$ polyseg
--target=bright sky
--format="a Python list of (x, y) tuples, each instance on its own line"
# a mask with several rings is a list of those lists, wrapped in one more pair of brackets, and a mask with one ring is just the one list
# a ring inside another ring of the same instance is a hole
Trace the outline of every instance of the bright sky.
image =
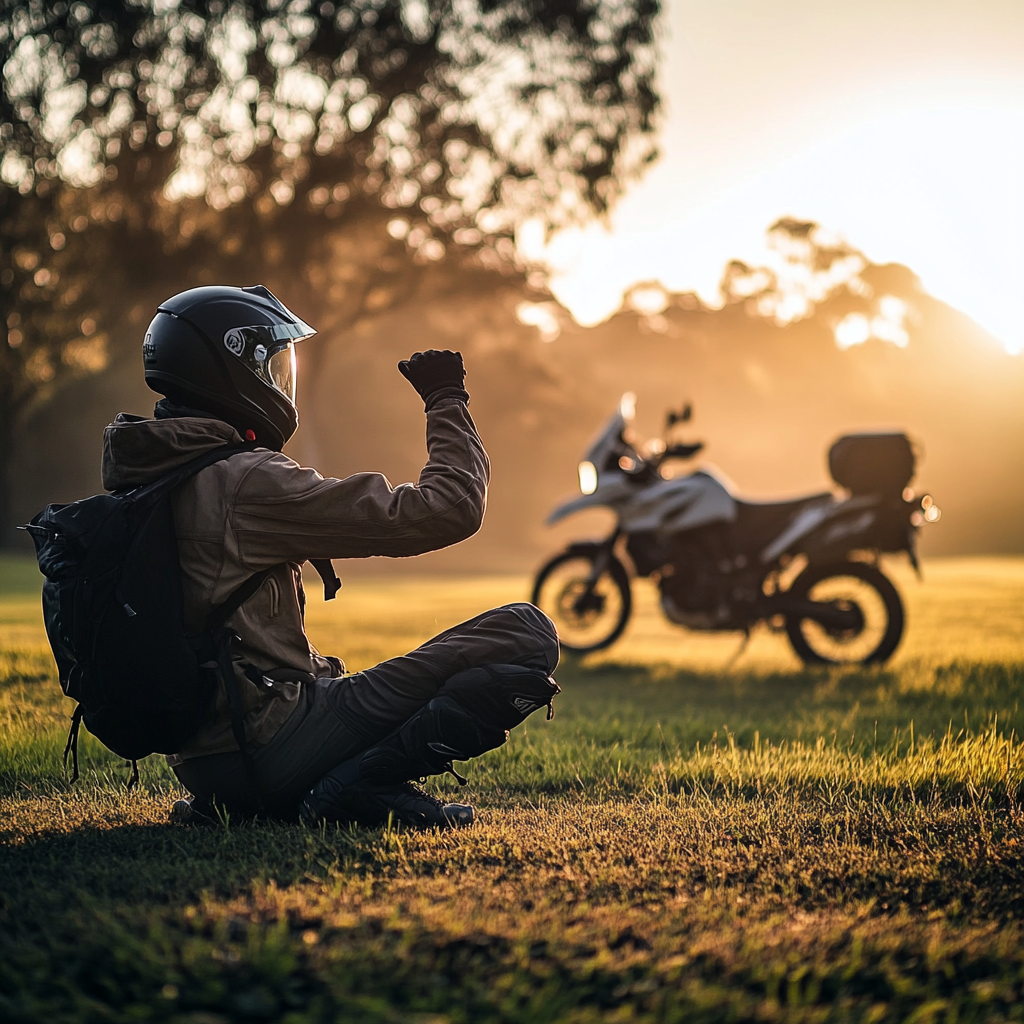
[(632, 189), (613, 214), (610, 231), (598, 226), (556, 237), (545, 255), (555, 270), (554, 291), (581, 322), (595, 323), (618, 309), (623, 291), (636, 281), (656, 279), (673, 291), (694, 290), (714, 302), (723, 266), (731, 257), (757, 263), (765, 259), (765, 228), (783, 214), (815, 220), (842, 235), (875, 262), (899, 261), (917, 272), (929, 292), (970, 315), (1013, 351), (1024, 351), (1024, 0), (667, 0), (662, 89), (667, 109), (660, 162)]

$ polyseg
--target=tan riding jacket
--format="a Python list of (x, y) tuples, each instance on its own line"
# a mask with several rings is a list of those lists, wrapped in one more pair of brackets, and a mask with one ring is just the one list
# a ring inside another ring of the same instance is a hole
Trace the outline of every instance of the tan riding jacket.
[[(246, 735), (257, 744), (267, 743), (296, 707), (303, 681), (339, 674), (344, 667), (321, 656), (310, 644), (303, 626), (300, 564), (309, 559), (415, 555), (448, 546), (477, 532), (484, 516), (489, 469), (488, 458), (465, 403), (445, 398), (427, 414), (427, 462), (416, 483), (393, 487), (381, 474), (361, 473), (343, 479), (325, 478), (278, 452), (259, 449), (207, 467), (180, 487), (173, 500), (181, 566), (186, 630), (200, 632), (209, 614), (254, 573), (276, 566), (259, 591), (227, 621), (242, 642), (235, 647), (236, 671), (246, 710)], [(195, 417), (145, 419), (121, 414), (105, 429), (102, 467), (103, 487), (114, 490), (141, 485), (214, 448), (242, 441), (235, 429), (222, 421)], [(223, 685), (212, 715), (182, 750), (168, 758), (172, 766), (195, 757), (237, 750)]]

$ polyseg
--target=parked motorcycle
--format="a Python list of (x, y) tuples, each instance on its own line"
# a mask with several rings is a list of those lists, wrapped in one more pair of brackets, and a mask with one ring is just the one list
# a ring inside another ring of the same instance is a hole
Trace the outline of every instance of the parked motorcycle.
[(555, 620), (564, 649), (582, 653), (606, 648), (619, 638), (629, 621), (632, 605), (629, 563), (635, 576), (651, 578), (659, 588), (662, 611), (671, 622), (697, 631), (751, 631), (760, 621), (786, 635), (795, 652), (807, 664), (882, 663), (894, 653), (904, 632), (905, 612), (898, 591), (879, 566), (881, 553), (905, 552), (917, 572), (916, 533), (923, 524), (937, 522), (941, 513), (929, 494), (917, 497), (909, 487), (917, 465), (913, 443), (902, 433), (854, 434), (838, 438), (829, 451), (830, 472), (843, 492), (823, 492), (784, 502), (740, 501), (711, 466), (676, 476), (671, 467), (696, 456), (705, 445), (669, 440), (691, 417), (691, 407), (668, 415), (665, 439), (654, 439), (642, 447), (634, 443), (630, 429), (636, 397), (629, 393), (593, 442), (578, 468), (581, 496), (558, 505), (547, 519), (550, 525), (583, 510), (604, 507), (615, 512), (616, 526), (604, 540), (574, 542), (544, 565), (537, 574), (531, 601)]

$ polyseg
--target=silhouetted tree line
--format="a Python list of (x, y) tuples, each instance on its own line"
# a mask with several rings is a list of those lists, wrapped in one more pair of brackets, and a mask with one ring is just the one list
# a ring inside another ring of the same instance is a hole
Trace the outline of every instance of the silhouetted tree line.
[[(184, 286), (210, 282), (267, 283), (298, 308), (319, 312), (322, 338), (336, 325), (392, 308), (414, 293), (421, 273), (469, 266), (517, 275), (514, 232), (531, 217), (550, 229), (601, 214), (654, 156), (656, 0), (355, 0), (347, 3), (157, 0), (0, 0), (0, 55), (4, 77), (0, 111), (0, 301), (7, 330), (0, 352), (0, 538), (10, 537), (10, 462), (18, 425), (70, 380), (101, 371), (133, 350), (157, 302)], [(315, 376), (321, 353), (315, 340), (304, 351), (304, 372)]]

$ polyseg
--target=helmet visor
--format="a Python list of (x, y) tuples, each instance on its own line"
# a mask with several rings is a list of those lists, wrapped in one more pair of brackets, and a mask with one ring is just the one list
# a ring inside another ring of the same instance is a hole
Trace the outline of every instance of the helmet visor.
[(302, 340), (315, 332), (305, 324), (300, 323), (274, 326), (256, 326), (232, 328), (224, 336), (225, 347), (259, 378), (285, 396), (294, 406), (296, 390), (296, 363), (294, 349), (294, 340)]
[(269, 381), (273, 386), (286, 395), (294, 405), (296, 394), (296, 361), (294, 345), (289, 341), (284, 348), (278, 350), (269, 355), (266, 361), (266, 370)]

